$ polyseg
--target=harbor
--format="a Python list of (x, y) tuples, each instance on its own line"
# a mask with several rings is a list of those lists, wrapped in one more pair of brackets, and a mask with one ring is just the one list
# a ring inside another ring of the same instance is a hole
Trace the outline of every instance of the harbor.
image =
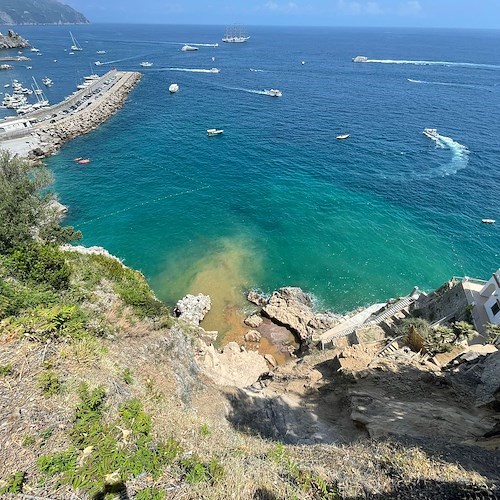
[(33, 159), (45, 157), (55, 153), (66, 141), (89, 132), (94, 129), (121, 108), (129, 93), (142, 76), (137, 72), (121, 72), (113, 69), (100, 77), (86, 78), (86, 84), (62, 101), (49, 107), (37, 110), (20, 117), (9, 117), (0, 122), (0, 148), (8, 150), (11, 154), (28, 157)]

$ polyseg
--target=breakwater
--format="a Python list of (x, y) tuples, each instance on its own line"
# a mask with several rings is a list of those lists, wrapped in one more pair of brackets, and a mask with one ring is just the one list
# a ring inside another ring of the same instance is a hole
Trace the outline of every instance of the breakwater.
[(121, 108), (128, 95), (142, 76), (137, 72), (121, 72), (112, 70), (91, 84), (73, 94), (63, 101), (48, 108), (41, 109), (20, 118), (16, 117), (7, 119), (0, 123), (0, 147), (8, 150), (13, 154), (17, 154), (31, 158), (41, 158), (53, 154), (66, 142), (78, 136), (88, 133), (96, 128)]

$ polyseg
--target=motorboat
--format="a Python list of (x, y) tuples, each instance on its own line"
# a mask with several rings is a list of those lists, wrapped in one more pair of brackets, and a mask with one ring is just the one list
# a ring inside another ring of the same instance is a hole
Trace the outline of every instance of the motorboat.
[(282, 96), (282, 92), (280, 90), (276, 89), (268, 89), (270, 90), (265, 90), (263, 91), (265, 95), (268, 95), (274, 97), (280, 97)]
[(424, 128), (423, 133), (426, 136), (431, 139), (434, 139), (438, 137), (439, 135), (436, 128)]
[(368, 60), (369, 59), (365, 56), (362, 56), (360, 55), (355, 57), (351, 60), (354, 62), (359, 63), (367, 62)]
[(209, 70), (207, 70), (211, 73), (219, 73), (220, 71), (220, 69), (216, 68), (212, 68)]
[(169, 87), (169, 92), (172, 93), (176, 93), (179, 89), (179, 85), (175, 83), (172, 83)]
[(87, 158), (84, 158), (77, 161), (78, 164), (86, 165), (84, 164), (88, 164), (92, 161), (91, 160)]
[(186, 44), (181, 48), (181, 51), (197, 51), (200, 49), (197, 47)]
[(497, 221), (493, 219), (482, 219), (481, 222), (485, 224), (493, 224)]
[(217, 129), (213, 128), (211, 129), (207, 129), (207, 134), (209, 137), (214, 136), (220, 135), (223, 134), (224, 130), (222, 129)]
[(341, 134), (337, 136), (336, 135), (336, 139), (342, 140), (347, 139), (350, 137), (350, 134)]
[(104, 50), (99, 50), (95, 53), (98, 54), (102, 55), (100, 54), (106, 54), (106, 51)]
[(140, 65), (142, 67), (152, 67), (153, 65), (153, 63), (152, 62), (144, 61), (145, 62), (141, 62)]
[(100, 66), (104, 64), (100, 61), (95, 61), (95, 66)]

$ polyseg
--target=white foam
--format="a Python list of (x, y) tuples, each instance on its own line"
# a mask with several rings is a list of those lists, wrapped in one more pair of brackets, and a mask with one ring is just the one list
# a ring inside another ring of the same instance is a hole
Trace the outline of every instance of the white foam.
[(264, 70), (260, 69), (258, 69), (250, 68), (250, 71), (255, 72), (264, 72)]
[(216, 74), (220, 71), (214, 71), (211, 69), (206, 69), (188, 68), (184, 68), (172, 67), (170, 68), (160, 68), (155, 70), (158, 71), (180, 71), (184, 72), (201, 73), (211, 73)]
[(448, 66), (476, 68), (496, 69), (500, 69), (500, 65), (485, 64), (477, 63), (459, 62), (437, 61), (413, 60), (403, 60), (381, 59), (367, 59), (364, 63), (392, 64), (423, 65), (429, 65)]
[(430, 85), (457, 87), (475, 89), (480, 89), (489, 91), (493, 90), (485, 86), (474, 85), (470, 84), (465, 84), (449, 82), (426, 81), (422, 80), (418, 80), (407, 78), (408, 82), (412, 83)]
[(439, 135), (431, 138), (436, 143), (436, 147), (442, 149), (449, 149), (452, 153), (452, 157), (451, 161), (434, 172), (434, 176), (443, 176), (452, 175), (467, 167), (469, 159), (469, 151), (467, 147), (457, 142), (449, 137), (445, 136)]

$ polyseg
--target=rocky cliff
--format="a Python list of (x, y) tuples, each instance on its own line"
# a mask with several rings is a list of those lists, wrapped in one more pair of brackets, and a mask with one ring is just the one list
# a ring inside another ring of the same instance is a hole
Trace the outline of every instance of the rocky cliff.
[(89, 23), (88, 19), (82, 14), (71, 7), (54, 0), (3, 0), (0, 4), (0, 24), (14, 25), (35, 24), (85, 24)]
[(23, 38), (18, 34), (11, 30), (9, 30), (6, 36), (0, 33), (0, 49), (21, 48), (25, 48), (30, 47), (29, 42)]

